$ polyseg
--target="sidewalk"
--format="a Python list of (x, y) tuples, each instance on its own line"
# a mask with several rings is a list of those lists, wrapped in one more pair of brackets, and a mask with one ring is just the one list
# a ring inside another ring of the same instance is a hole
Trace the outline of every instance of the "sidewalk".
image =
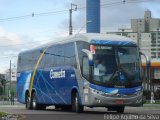
[(16, 101), (15, 100), (14, 105), (11, 105), (11, 102), (9, 101), (0, 101), (0, 106), (9, 106), (7, 105), (12, 106), (19, 105), (24, 105), (20, 103)]

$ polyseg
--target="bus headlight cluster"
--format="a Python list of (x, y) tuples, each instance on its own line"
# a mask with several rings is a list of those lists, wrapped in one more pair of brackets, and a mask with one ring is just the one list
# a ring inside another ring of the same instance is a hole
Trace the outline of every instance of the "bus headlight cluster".
[[(95, 89), (96, 89), (90, 88), (90, 90), (92, 93), (94, 93), (94, 94), (99, 94), (99, 95), (102, 95), (107, 97), (110, 97), (113, 96), (113, 94), (110, 93), (106, 93)], [(115, 95), (115, 94), (114, 95)]]

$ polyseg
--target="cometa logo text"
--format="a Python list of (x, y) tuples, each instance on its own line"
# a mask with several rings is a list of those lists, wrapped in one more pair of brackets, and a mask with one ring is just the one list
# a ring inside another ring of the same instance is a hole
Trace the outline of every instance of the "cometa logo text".
[(50, 71), (50, 79), (59, 78), (65, 78), (65, 71), (61, 70), (62, 71), (56, 71), (54, 72), (52, 68)]

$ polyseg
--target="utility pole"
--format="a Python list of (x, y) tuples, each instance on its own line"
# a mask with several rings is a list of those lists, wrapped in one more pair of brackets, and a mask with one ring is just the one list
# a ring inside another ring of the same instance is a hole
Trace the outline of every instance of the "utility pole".
[(12, 78), (11, 73), (12, 75), (11, 70), (11, 61), (10, 59), (10, 63), (9, 76), (9, 91), (8, 96), (10, 99), (11, 95), (11, 76)]
[[(77, 5), (71, 3), (71, 8), (69, 10), (69, 35), (72, 35), (72, 28), (73, 30), (72, 23), (72, 11), (74, 11), (72, 10), (77, 11)], [(73, 8), (74, 6), (74, 9)]]
[(126, 2), (126, 0), (125, 0), (122, 1), (124, 5)]

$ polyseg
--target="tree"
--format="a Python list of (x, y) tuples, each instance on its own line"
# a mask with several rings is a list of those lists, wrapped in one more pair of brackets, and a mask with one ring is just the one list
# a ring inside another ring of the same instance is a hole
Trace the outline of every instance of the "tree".
[(6, 81), (5, 79), (1, 79), (1, 83), (3, 87), (4, 85), (5, 87)]
[(6, 91), (3, 89), (5, 89), (6, 81), (4, 78), (5, 78), (4, 74), (0, 74), (0, 95), (1, 95), (5, 94), (2, 92)]
[(0, 87), (0, 95), (3, 95), (3, 87)]

